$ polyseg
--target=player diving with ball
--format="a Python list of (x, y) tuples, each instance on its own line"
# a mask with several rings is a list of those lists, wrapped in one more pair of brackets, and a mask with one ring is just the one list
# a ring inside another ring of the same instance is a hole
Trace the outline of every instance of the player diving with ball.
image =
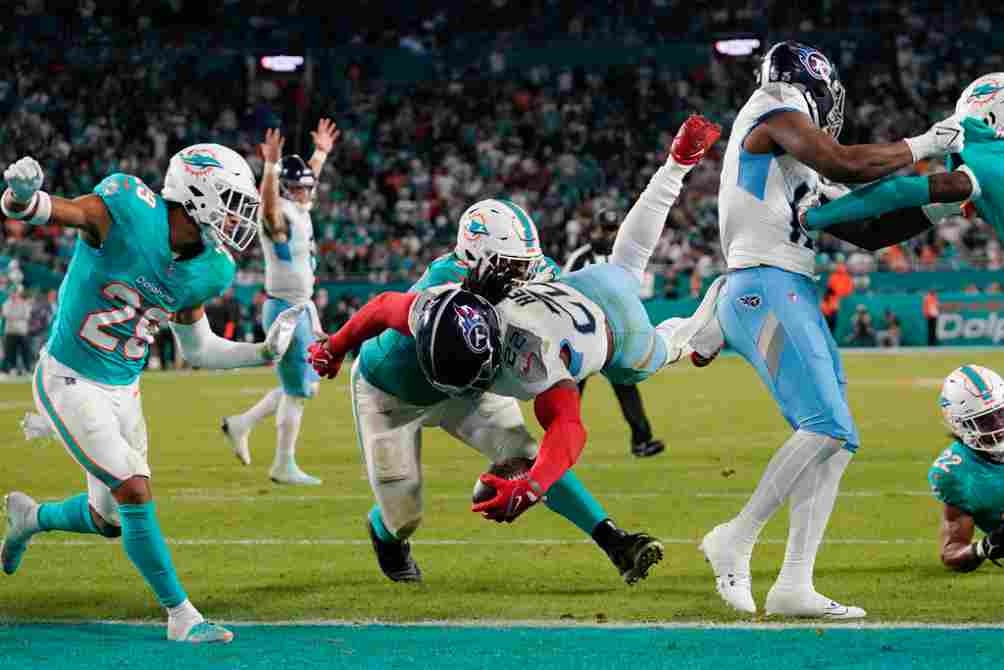
[[(468, 271), (464, 284), (420, 285), (410, 293), (382, 293), (325, 343), (311, 348), (315, 366), (322, 375), (333, 375), (351, 343), (384, 332), (409, 344), (409, 360), (444, 403), (493, 403), (511, 406), (513, 419), (524, 431), (514, 399), (533, 400), (536, 415), (545, 432), (539, 447), (527, 437), (522, 438), (524, 455), (537, 456), (526, 478), (505, 479), (488, 473), (480, 481), (495, 491), (494, 497), (471, 508), (492, 520), (510, 522), (541, 500), (556, 510), (567, 497), (563, 489), (586, 442), (577, 383), (600, 370), (616, 383), (636, 383), (681, 358), (713, 312), (713, 299), (697, 310), (704, 318), (676, 319), (653, 328), (638, 294), (642, 275), (660, 237), (668, 213), (683, 187), (683, 179), (720, 135), (720, 127), (694, 115), (684, 123), (673, 142), (666, 164), (660, 167), (623, 222), (607, 264), (594, 265), (551, 282), (528, 282), (494, 259), (480, 259), (476, 268)], [(353, 375), (353, 387), (360, 384), (358, 370), (365, 361), (365, 352)], [(701, 361), (717, 353), (717, 348), (699, 351)], [(495, 463), (502, 454), (485, 453)]]
[(123, 549), (167, 612), (167, 639), (192, 643), (229, 642), (234, 635), (223, 627), (206, 621), (188, 597), (178, 577), (156, 515), (147, 460), (148, 440), (139, 383), (149, 346), (162, 323), (168, 321), (185, 358), (196, 368), (233, 368), (262, 365), (283, 358), (304, 308), (295, 306), (278, 316), (263, 343), (236, 343), (213, 335), (202, 305), (231, 286), (237, 268), (228, 248), (242, 252), (254, 239), (259, 221), (259, 198), (250, 167), (239, 154), (219, 144), (195, 144), (172, 156), (160, 195), (135, 176), (117, 173), (105, 177), (90, 194), (68, 200), (42, 191), (43, 171), (36, 160), (26, 156), (6, 168), (0, 208), (5, 216), (34, 225), (55, 225), (79, 231), (74, 253), (61, 286), (51, 334), (34, 372), (33, 390), (36, 407), (72, 457), (84, 469), (88, 490), (59, 502), (38, 503), (25, 493), (14, 491), (4, 497), (7, 530), (0, 552), (3, 571), (10, 576), (18, 570), (31, 538), (39, 532), (61, 531), (121, 538)]
[[(520, 206), (508, 200), (488, 199), (474, 203), (461, 215), (455, 250), (435, 260), (408, 293), (384, 292), (369, 302), (324, 343), (311, 346), (312, 363), (321, 375), (331, 378), (338, 374), (344, 355), (362, 345), (352, 369), (350, 386), (359, 443), (376, 503), (369, 514), (366, 524), (381, 571), (392, 581), (419, 582), (423, 575), (411, 553), (410, 540), (423, 520), (423, 476), (420, 457), (423, 429), (437, 426), (485, 456), (493, 465), (535, 456), (539, 447), (526, 428), (518, 401), (492, 393), (455, 394), (424, 375), (417, 344), (409, 325), (409, 307), (424, 292), (453, 289), (488, 257), (517, 281), (551, 281), (560, 271), (554, 262), (543, 255), (535, 223)], [(546, 505), (592, 538), (604, 551), (628, 585), (646, 577), (651, 567), (662, 559), (663, 545), (648, 533), (629, 533), (619, 528), (571, 470), (556, 479)]]

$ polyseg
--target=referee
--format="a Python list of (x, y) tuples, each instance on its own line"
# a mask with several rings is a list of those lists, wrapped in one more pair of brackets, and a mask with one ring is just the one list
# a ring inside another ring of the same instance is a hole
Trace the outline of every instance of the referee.
[[(589, 233), (589, 242), (575, 250), (570, 254), (563, 269), (562, 275), (578, 270), (595, 263), (606, 263), (619, 227), (621, 217), (618, 212), (611, 209), (602, 209), (595, 215)], [(651, 457), (665, 450), (665, 444), (660, 440), (653, 439), (651, 427), (644, 410), (640, 393), (636, 385), (624, 385), (612, 384), (613, 390), (619, 402), (623, 415), (631, 430), (631, 453), (637, 457)], [(586, 379), (579, 383), (580, 396), (584, 391)]]

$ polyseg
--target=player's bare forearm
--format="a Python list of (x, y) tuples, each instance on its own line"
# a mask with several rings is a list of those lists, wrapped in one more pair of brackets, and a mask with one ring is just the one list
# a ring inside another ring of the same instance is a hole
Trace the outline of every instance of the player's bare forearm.
[[(913, 152), (905, 141), (890, 143), (845, 146), (840, 144), (828, 134), (815, 126), (807, 115), (797, 112), (783, 112), (768, 119), (761, 126), (772, 141), (801, 162), (817, 171), (821, 175), (833, 181), (848, 183), (863, 183), (882, 178), (914, 162)], [(755, 153), (767, 153), (759, 151), (753, 149)]]
[(975, 526), (972, 516), (953, 506), (945, 504), (941, 529), (941, 561), (948, 569), (958, 572), (971, 572), (980, 566), (984, 559), (978, 556), (972, 543)]
[(272, 239), (280, 242), (285, 240), (287, 236), (287, 226), (281, 210), (281, 205), (279, 193), (278, 164), (266, 164), (260, 186), (262, 201), (263, 224), (267, 232)]
[(327, 158), (327, 153), (319, 150), (315, 150), (307, 164), (313, 172), (316, 179), (319, 179), (322, 170)]
[(586, 443), (587, 434), (581, 419), (579, 390), (574, 381), (568, 379), (559, 382), (536, 398), (534, 406), (536, 417), (545, 430), (534, 465), (530, 472), (530, 478), (539, 484), (544, 493), (576, 463)]

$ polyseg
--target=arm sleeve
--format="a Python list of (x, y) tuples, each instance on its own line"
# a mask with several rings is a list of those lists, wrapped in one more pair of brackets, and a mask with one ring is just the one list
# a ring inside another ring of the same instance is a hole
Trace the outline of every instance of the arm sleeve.
[(535, 412), (539, 422), (545, 431), (535, 462), (530, 472), (530, 477), (540, 485), (542, 491), (546, 492), (565, 472), (575, 464), (585, 446), (587, 434), (581, 419), (580, 408), (580, 398), (576, 389), (556, 386), (538, 396), (535, 401)]
[(204, 314), (196, 323), (189, 325), (171, 322), (170, 327), (174, 333), (184, 358), (194, 367), (213, 369), (227, 369), (262, 365), (271, 360), (265, 356), (265, 347), (263, 343), (240, 343), (221, 338), (213, 333), (207, 318)]
[(927, 177), (894, 177), (884, 179), (856, 190), (819, 208), (811, 209), (806, 213), (806, 227), (810, 230), (818, 230), (825, 229), (836, 224), (852, 222), (878, 217), (896, 210), (916, 208), (930, 203), (929, 183)]
[(372, 299), (350, 318), (348, 322), (328, 339), (328, 348), (334, 356), (342, 356), (358, 347), (365, 341), (379, 335), (387, 329), (392, 329), (410, 337), (412, 334), (409, 322), (412, 306), (419, 294), (414, 293), (384, 292)]

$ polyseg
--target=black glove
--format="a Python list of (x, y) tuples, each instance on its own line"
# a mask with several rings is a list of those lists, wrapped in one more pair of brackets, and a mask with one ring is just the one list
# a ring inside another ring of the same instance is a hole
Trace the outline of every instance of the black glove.
[(999, 567), (1003, 567), (998, 561), (998, 559), (1004, 558), (1004, 526), (996, 529), (982, 538), (979, 542), (974, 544), (974, 549), (977, 556), (981, 559), (989, 559)]

